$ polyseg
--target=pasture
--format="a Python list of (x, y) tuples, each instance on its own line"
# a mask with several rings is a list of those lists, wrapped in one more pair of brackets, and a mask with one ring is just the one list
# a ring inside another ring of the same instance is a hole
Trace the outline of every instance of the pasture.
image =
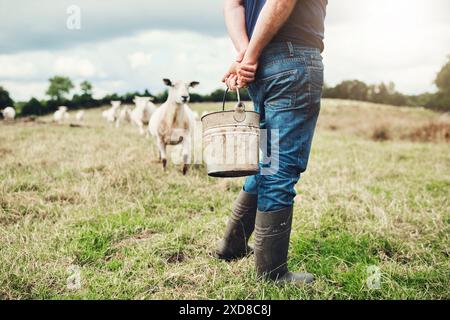
[[(117, 129), (106, 124), (101, 117), (101, 109), (88, 110), (83, 127), (51, 123), (51, 116), (32, 122), (0, 123), (0, 299), (344, 299), (450, 299), (450, 246), (449, 235), (450, 153), (447, 120), (432, 111), (336, 100), (324, 100), (308, 169), (298, 184), (289, 265), (292, 270), (308, 271), (316, 275), (316, 282), (311, 286), (300, 288), (288, 286), (280, 287), (257, 279), (252, 257), (229, 263), (214, 259), (211, 254), (224, 229), (231, 204), (244, 180), (208, 178), (203, 164), (192, 167), (184, 177), (180, 166), (170, 163), (165, 173), (158, 162), (154, 142), (140, 136), (136, 128), (129, 125)], [(196, 111), (219, 110), (219, 104), (192, 104)], [(67, 283), (76, 269), (80, 276), (80, 286), (72, 289)]]

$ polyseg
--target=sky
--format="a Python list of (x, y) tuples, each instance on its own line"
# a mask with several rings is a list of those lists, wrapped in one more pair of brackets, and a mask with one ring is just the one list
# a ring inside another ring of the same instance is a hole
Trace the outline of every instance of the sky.
[[(9, 91), (14, 100), (26, 100), (31, 97), (44, 98), (49, 78), (56, 74), (69, 76), (78, 86), (81, 81), (88, 80), (94, 84), (94, 96), (101, 97), (108, 93), (120, 93), (149, 90), (154, 94), (165, 90), (162, 78), (180, 79), (201, 82), (196, 92), (205, 93), (221, 87), (220, 78), (236, 55), (227, 35), (222, 12), (223, 0), (38, 0), (0, 0), (0, 85)], [(326, 22), (324, 59), (326, 84), (334, 85), (345, 79), (357, 79), (370, 83), (394, 81), (400, 92), (414, 94), (436, 90), (432, 80), (450, 55), (450, 0), (329, 0)], [(80, 20), (74, 20), (79, 8)]]

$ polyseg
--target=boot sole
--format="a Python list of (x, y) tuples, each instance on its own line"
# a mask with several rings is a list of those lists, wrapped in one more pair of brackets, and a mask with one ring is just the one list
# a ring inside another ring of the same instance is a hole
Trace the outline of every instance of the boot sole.
[(230, 262), (238, 260), (251, 256), (253, 253), (253, 249), (251, 249), (246, 253), (244, 253), (240, 255), (235, 255), (231, 256), (218, 253), (219, 252), (214, 252), (214, 257), (220, 260), (223, 260), (227, 262)]

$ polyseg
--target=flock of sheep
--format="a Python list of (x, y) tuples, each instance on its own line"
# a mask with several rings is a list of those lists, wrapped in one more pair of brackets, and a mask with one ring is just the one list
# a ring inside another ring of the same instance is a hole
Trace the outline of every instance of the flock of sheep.
[[(102, 115), (106, 122), (117, 128), (122, 124), (126, 122), (130, 123), (136, 126), (142, 136), (150, 136), (154, 137), (159, 153), (159, 160), (162, 162), (164, 170), (167, 165), (167, 154), (166, 149), (168, 145), (181, 145), (182, 150), (183, 168), (183, 174), (187, 173), (189, 163), (191, 159), (191, 144), (196, 124), (200, 117), (198, 113), (192, 110), (188, 105), (190, 98), (189, 89), (195, 87), (200, 83), (195, 81), (189, 82), (177, 81), (173, 82), (167, 78), (163, 80), (168, 89), (168, 98), (158, 109), (153, 103), (151, 97), (142, 97), (136, 96), (134, 99), (135, 106), (126, 105), (122, 105), (120, 101), (111, 101), (111, 107), (103, 112)], [(54, 122), (59, 123), (65, 122), (70, 118), (67, 107), (61, 105), (53, 115)], [(81, 123), (85, 117), (85, 112), (82, 110), (76, 113), (75, 118), (77, 122)], [(10, 119), (11, 110), (8, 108), (3, 111), (5, 119)], [(14, 113), (13, 119), (15, 115), (14, 109), (11, 108)], [(202, 116), (207, 113), (205, 111)]]
[(157, 147), (159, 152), (159, 158), (165, 170), (167, 163), (167, 145), (176, 145), (181, 144), (182, 148), (183, 168), (183, 174), (187, 173), (189, 163), (191, 154), (191, 141), (196, 122), (199, 117), (198, 113), (192, 110), (188, 105), (190, 98), (189, 89), (199, 85), (197, 81), (189, 82), (177, 81), (173, 82), (167, 78), (163, 80), (168, 89), (168, 98), (158, 109), (153, 103), (151, 97), (142, 97), (136, 96), (134, 99), (135, 107), (127, 105), (121, 106), (121, 101), (111, 101), (111, 107), (102, 113), (103, 118), (109, 123), (119, 128), (122, 123), (127, 122), (134, 124), (138, 129), (141, 135), (151, 136), (155, 138)]

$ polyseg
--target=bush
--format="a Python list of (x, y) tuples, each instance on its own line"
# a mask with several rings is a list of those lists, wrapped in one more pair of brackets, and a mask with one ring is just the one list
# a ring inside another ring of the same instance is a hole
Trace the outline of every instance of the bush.
[(27, 102), (23, 105), (20, 112), (21, 116), (40, 115), (42, 114), (44, 110), (44, 106), (42, 105), (40, 101), (35, 98), (32, 98)]
[(429, 142), (450, 142), (450, 123), (442, 121), (434, 121), (417, 129), (410, 134), (409, 137), (412, 141)]
[(449, 94), (445, 92), (439, 92), (433, 95), (432, 95), (428, 102), (424, 105), (428, 108), (433, 109), (439, 111), (449, 112), (450, 110), (450, 94)]
[(375, 128), (372, 135), (372, 139), (375, 141), (386, 141), (391, 139), (392, 138), (391, 135), (389, 128), (386, 126), (380, 126), (376, 128)]
[(0, 85), (0, 109), (3, 109), (9, 106), (13, 106), (14, 105), (14, 101), (11, 98), (8, 91), (7, 91), (2, 87)]

